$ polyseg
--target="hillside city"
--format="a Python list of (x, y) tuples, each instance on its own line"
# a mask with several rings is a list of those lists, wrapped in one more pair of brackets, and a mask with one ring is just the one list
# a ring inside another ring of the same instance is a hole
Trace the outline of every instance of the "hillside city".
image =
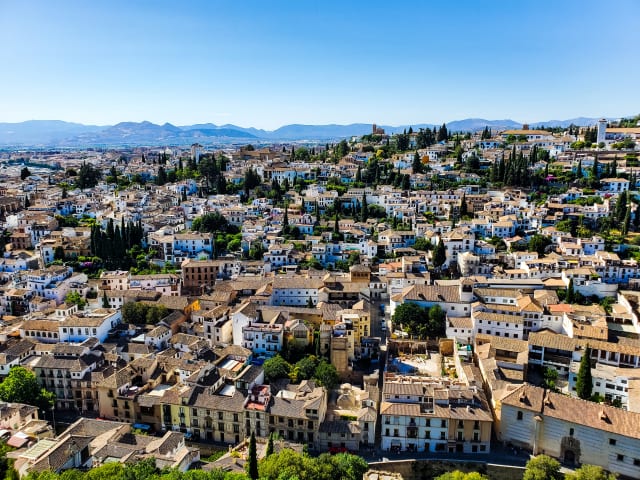
[(260, 478), (278, 478), (285, 461), (289, 470), (304, 461), (311, 478), (324, 478), (328, 467), (344, 478), (401, 478), (393, 462), (431, 459), (500, 464), (520, 479), (530, 458), (545, 454), (569, 472), (592, 465), (623, 478), (640, 478), (640, 116), (580, 125), (453, 131), (445, 125), (389, 133), (375, 124), (367, 134), (331, 140), (154, 146), (46, 148), (8, 147), (0, 150), (0, 405), (0, 477), (37, 479), (40, 473), (117, 467), (121, 478), (147, 478), (148, 469), (209, 472), (207, 478), (258, 478), (255, 456), (260, 460)]

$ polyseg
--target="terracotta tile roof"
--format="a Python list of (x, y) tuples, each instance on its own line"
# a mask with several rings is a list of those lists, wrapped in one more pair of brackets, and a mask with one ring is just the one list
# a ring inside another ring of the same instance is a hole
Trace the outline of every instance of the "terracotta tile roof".
[(575, 424), (640, 440), (640, 413), (630, 412), (625, 410), (548, 391), (526, 384), (502, 399), (502, 404), (537, 412), (543, 416), (554, 418)]

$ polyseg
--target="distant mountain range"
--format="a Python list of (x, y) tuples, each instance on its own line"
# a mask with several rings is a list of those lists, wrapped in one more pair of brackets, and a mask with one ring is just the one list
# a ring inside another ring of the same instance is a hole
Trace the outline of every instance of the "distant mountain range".
[[(188, 145), (197, 142), (204, 144), (220, 144), (279, 141), (328, 141), (371, 133), (371, 124), (360, 123), (345, 125), (306, 125), (296, 124), (286, 125), (272, 131), (253, 128), (245, 128), (229, 124), (219, 126), (211, 123), (186, 126), (176, 126), (169, 123), (158, 125), (147, 121), (139, 122), (124, 122), (111, 126), (97, 126), (66, 122), (58, 120), (32, 120), (19, 123), (0, 123), (0, 145), (5, 146), (79, 147), (88, 146), (137, 146)], [(501, 120), (491, 120), (472, 118), (447, 123), (448, 131), (477, 131), (488, 127), (494, 130), (520, 128), (522, 124), (509, 119)], [(566, 120), (552, 120), (528, 124), (532, 128), (544, 126), (593, 125), (599, 119), (580, 117)], [(409, 128), (410, 125), (392, 126), (378, 125), (390, 134), (397, 133)], [(434, 124), (416, 124), (411, 126), (415, 130), (428, 127), (433, 128)]]

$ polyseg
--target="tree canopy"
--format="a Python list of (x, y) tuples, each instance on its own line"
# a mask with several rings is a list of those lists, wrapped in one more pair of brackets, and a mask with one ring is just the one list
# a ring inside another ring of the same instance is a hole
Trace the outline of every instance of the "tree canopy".
[(441, 238), (433, 251), (432, 262), (435, 268), (439, 268), (445, 263), (446, 259), (446, 249)]
[(266, 360), (263, 365), (265, 380), (269, 383), (281, 378), (287, 378), (291, 370), (291, 366), (281, 355), (276, 355), (271, 358)]
[(286, 361), (282, 356), (278, 354), (264, 362), (263, 367), (265, 379), (268, 383), (283, 378), (289, 378), (293, 383), (297, 383), (303, 380), (314, 379), (321, 386), (331, 389), (337, 385), (339, 380), (339, 376), (335, 367), (324, 359), (319, 359), (312, 355), (303, 358), (293, 365)]
[(76, 180), (76, 186), (81, 189), (91, 188), (95, 187), (98, 183), (102, 175), (100, 171), (91, 165), (84, 162), (80, 168)]
[(10, 370), (7, 376), (0, 384), (0, 400), (7, 402), (23, 403), (35, 406), (42, 409), (49, 409), (54, 405), (55, 399), (54, 394), (40, 387), (34, 373), (21, 366), (14, 366)]
[(523, 480), (560, 480), (564, 477), (560, 471), (560, 463), (551, 457), (544, 455), (539, 455), (527, 461), (524, 477), (523, 475)]
[(576, 393), (580, 399), (590, 399), (592, 394), (593, 387), (593, 383), (591, 371), (591, 348), (587, 345), (581, 359), (576, 381)]
[(438, 337), (444, 335), (446, 327), (445, 323), (446, 319), (446, 314), (439, 305), (434, 305), (429, 308), (424, 308), (414, 303), (408, 302), (397, 306), (392, 319), (394, 326), (402, 326), (402, 329), (411, 335), (416, 335), (420, 337)]
[(529, 240), (528, 245), (528, 250), (537, 252), (540, 256), (544, 255), (545, 250), (552, 242), (550, 237), (538, 234), (534, 234)]
[(218, 212), (210, 212), (194, 219), (192, 223), (191, 230), (206, 233), (220, 232), (225, 233), (237, 233), (237, 227), (231, 225), (225, 217)]
[(569, 473), (565, 476), (565, 480), (615, 480), (617, 475), (606, 472), (599, 466), (584, 464), (580, 468), (576, 469), (574, 473)]
[(458, 470), (450, 472), (447, 472), (438, 476), (433, 479), (436, 480), (487, 480), (487, 477), (477, 472), (468, 472), (466, 473)]
[(170, 313), (164, 305), (152, 305), (139, 302), (127, 302), (122, 307), (122, 318), (124, 323), (129, 323), (138, 325), (149, 324), (156, 324)]
[(313, 457), (298, 454), (288, 448), (267, 457), (260, 462), (259, 466), (260, 480), (287, 480), (291, 479), (306, 480), (361, 480), (368, 467), (366, 461), (359, 456), (343, 453), (335, 455), (323, 454), (318, 457)]

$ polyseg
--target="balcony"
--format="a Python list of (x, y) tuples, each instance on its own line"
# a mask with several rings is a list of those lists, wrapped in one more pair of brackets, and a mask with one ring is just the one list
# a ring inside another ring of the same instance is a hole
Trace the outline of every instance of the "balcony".
[(560, 355), (556, 355), (545, 353), (544, 357), (544, 361), (547, 363), (551, 363), (558, 364), (566, 366), (570, 366), (571, 358), (569, 357), (565, 357)]

